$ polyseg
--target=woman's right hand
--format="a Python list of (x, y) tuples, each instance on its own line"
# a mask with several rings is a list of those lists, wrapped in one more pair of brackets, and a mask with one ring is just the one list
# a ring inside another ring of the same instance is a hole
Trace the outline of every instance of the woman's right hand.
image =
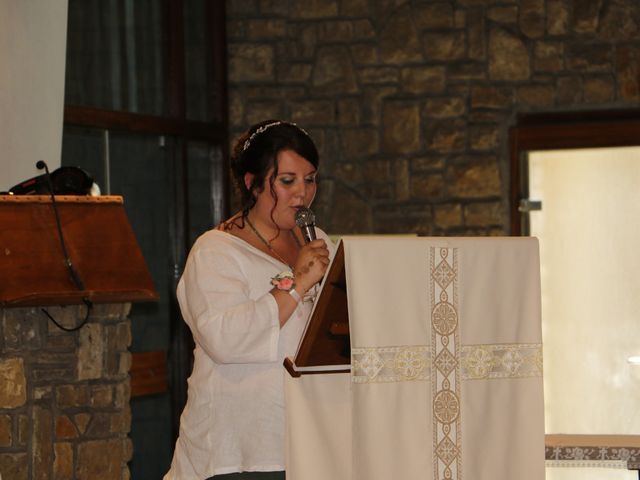
[(295, 289), (298, 294), (302, 296), (314, 285), (322, 279), (330, 262), (329, 255), (329, 251), (325, 241), (321, 239), (316, 239), (301, 247), (296, 261), (294, 267)]

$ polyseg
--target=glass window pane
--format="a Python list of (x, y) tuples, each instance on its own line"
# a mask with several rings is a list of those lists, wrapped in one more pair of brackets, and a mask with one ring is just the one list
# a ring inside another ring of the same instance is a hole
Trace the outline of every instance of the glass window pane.
[(221, 65), (214, 66), (212, 53), (213, 45), (213, 33), (208, 30), (208, 9), (219, 9), (219, 2), (207, 2), (203, 0), (185, 0), (184, 5), (185, 74), (186, 90), (186, 115), (189, 120), (209, 122), (222, 120), (217, 113), (215, 106), (221, 104), (221, 97), (224, 93), (223, 86), (215, 84), (214, 68), (221, 68)]
[(120, 133), (111, 133), (110, 140), (111, 189), (113, 195), (122, 195), (124, 199), (124, 206), (161, 299), (156, 303), (137, 303), (132, 306), (132, 351), (168, 350), (169, 303), (169, 282), (172, 262), (170, 256), (170, 215), (172, 210), (171, 199), (171, 185), (170, 146), (160, 146), (159, 136), (149, 136)]
[(193, 243), (197, 237), (223, 220), (224, 194), (221, 188), (222, 182), (218, 181), (226, 175), (223, 165), (221, 148), (206, 143), (196, 142), (189, 142), (187, 147), (188, 163), (188, 178), (189, 190), (188, 194), (189, 210), (189, 246)]
[(65, 126), (64, 129), (62, 149), (62, 158), (61, 165), (78, 167), (84, 169), (94, 180), (99, 187), (103, 195), (108, 193), (106, 190), (106, 183), (104, 155), (104, 131), (102, 130), (81, 127)]
[(69, 0), (69, 10), (65, 89), (65, 104), (90, 106), (107, 109), (158, 115), (166, 114), (166, 42), (165, 0)]
[(640, 337), (638, 333), (638, 312), (640, 308), (640, 297), (636, 273), (640, 268), (640, 256), (636, 253), (640, 240), (640, 229), (636, 220), (640, 217), (640, 148), (535, 152), (530, 155), (530, 197), (542, 201), (542, 211), (531, 212), (531, 234), (540, 240), (543, 333), (545, 374), (545, 420), (547, 433), (583, 434), (636, 434), (640, 429), (640, 412), (637, 407), (640, 396), (640, 366), (628, 362), (629, 357), (640, 354)]
[(171, 437), (170, 414), (171, 405), (169, 394), (137, 397), (131, 400), (132, 423), (130, 435), (133, 445), (133, 457), (129, 465), (131, 479), (162, 479), (169, 469), (173, 453), (173, 441)]
[(189, 246), (193, 243), (198, 236), (213, 226), (213, 220), (210, 213), (210, 194), (208, 145), (190, 143), (188, 146), (188, 162), (189, 202)]

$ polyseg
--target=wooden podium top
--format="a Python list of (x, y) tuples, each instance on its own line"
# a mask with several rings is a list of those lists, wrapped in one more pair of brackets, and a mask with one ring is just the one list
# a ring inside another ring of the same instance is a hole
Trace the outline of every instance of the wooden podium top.
[(55, 196), (63, 235), (69, 257), (84, 286), (84, 290), (79, 290), (70, 275), (62, 249), (51, 197), (44, 195), (22, 196), (0, 195), (0, 300), (0, 305), (9, 307), (82, 303), (83, 298), (99, 303), (141, 301), (156, 301), (158, 296), (123, 207), (122, 196)]

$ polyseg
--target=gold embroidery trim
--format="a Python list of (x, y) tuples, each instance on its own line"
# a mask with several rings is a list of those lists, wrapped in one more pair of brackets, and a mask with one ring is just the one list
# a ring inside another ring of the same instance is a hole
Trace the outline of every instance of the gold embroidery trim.
[(432, 399), (434, 480), (462, 479), (461, 405), (460, 347), (458, 304), (458, 248), (439, 248), (431, 247), (429, 258), (430, 275), (431, 337), (431, 363), (434, 367), (431, 373)]
[(429, 378), (430, 364), (429, 348), (425, 346), (398, 346), (394, 347), (352, 348), (351, 355), (352, 383), (395, 382), (425, 380)]
[(542, 359), (542, 344), (494, 344), (492, 345), (466, 345), (462, 347), (461, 356), (462, 377), (466, 380), (541, 377), (543, 372)]
[[(542, 354), (542, 344), (513, 343), (515, 344), (490, 344), (462, 345), (460, 357), (460, 380), (510, 379), (540, 377), (543, 373)], [(352, 383), (379, 383), (429, 380), (433, 369), (430, 346), (389, 346), (352, 348)], [(450, 371), (455, 368), (456, 358), (442, 352), (436, 359), (440, 371)]]

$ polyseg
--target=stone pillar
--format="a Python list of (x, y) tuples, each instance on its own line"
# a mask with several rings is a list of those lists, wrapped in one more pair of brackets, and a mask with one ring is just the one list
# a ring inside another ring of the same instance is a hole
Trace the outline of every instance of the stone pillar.
[[(128, 350), (131, 340), (130, 323), (128, 319), (130, 304), (95, 304), (86, 325), (76, 331), (67, 332), (55, 326), (38, 307), (0, 309), (0, 470), (3, 480), (52, 479), (57, 480), (87, 480), (91, 479), (116, 480), (129, 479), (128, 462), (133, 451), (128, 435), (131, 419), (129, 403), (130, 391), (129, 375), (131, 356)], [(47, 307), (50, 314), (63, 326), (69, 328), (81, 323), (86, 313), (86, 306)]]

